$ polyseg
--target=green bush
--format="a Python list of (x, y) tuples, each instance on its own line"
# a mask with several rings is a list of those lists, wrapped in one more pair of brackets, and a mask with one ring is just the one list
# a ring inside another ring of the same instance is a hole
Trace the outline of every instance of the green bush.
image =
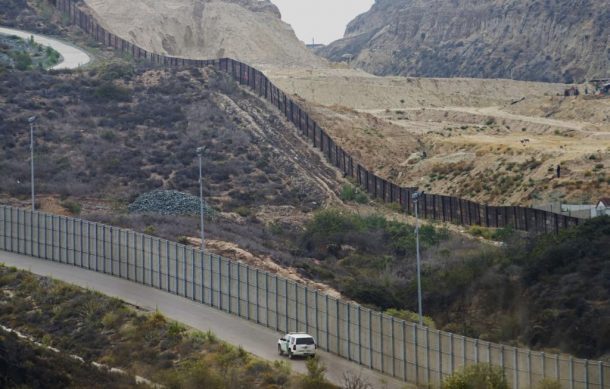
[(33, 62), (31, 57), (30, 56), (27, 52), (19, 52), (14, 54), (13, 58), (15, 63), (15, 68), (22, 71), (29, 70), (31, 67)]
[(67, 200), (60, 203), (60, 204), (64, 209), (68, 210), (71, 214), (75, 215), (79, 215), (81, 212), (82, 208), (81, 204), (75, 201)]
[(307, 371), (307, 375), (303, 379), (301, 384), (301, 388), (306, 389), (315, 389), (332, 388), (333, 386), (325, 380), (325, 376), (326, 368), (321, 361), (319, 356), (317, 355), (307, 360), (306, 365)]
[(351, 202), (349, 201), (355, 202), (360, 204), (364, 204), (369, 201), (367, 195), (362, 191), (358, 188), (351, 185), (343, 185), (340, 195), (341, 200), (345, 202)]
[(500, 368), (485, 364), (478, 364), (466, 367), (463, 371), (455, 372), (444, 380), (442, 384), (442, 389), (510, 389), (503, 370)]
[(127, 88), (115, 85), (111, 82), (106, 82), (101, 85), (95, 89), (94, 96), (100, 99), (107, 101), (111, 100), (115, 101), (126, 102), (131, 100), (131, 90)]

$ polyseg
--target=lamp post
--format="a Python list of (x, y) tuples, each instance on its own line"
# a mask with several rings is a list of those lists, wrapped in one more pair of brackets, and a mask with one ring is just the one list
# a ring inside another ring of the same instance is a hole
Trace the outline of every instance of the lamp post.
[(415, 231), (416, 237), (417, 266), (417, 274), (418, 296), (418, 305), (419, 325), (423, 327), (423, 316), (422, 299), (421, 276), (421, 260), (420, 255), (419, 232), (418, 204), (418, 200), (426, 193), (422, 191), (423, 192), (416, 192), (412, 194), (413, 201), (415, 210), (416, 222), (416, 227)]
[(205, 247), (204, 216), (204, 211), (203, 188), (202, 165), (202, 159), (205, 149), (204, 147), (198, 147), (197, 150), (197, 154), (199, 157), (199, 178), (200, 200), (200, 217), (201, 239), (201, 250), (205, 252)]
[(36, 210), (35, 209), (35, 200), (34, 167), (34, 124), (37, 118), (36, 116), (28, 117), (28, 121), (30, 124), (30, 134), (31, 142), (30, 146), (31, 150), (31, 193), (32, 211)]

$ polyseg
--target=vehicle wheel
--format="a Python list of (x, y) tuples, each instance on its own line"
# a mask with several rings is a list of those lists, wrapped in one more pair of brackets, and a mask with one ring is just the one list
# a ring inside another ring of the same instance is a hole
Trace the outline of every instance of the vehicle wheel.
[(283, 356), (284, 354), (282, 350), (280, 345), (278, 345), (278, 352), (280, 356)]
[(293, 353), (290, 351), (288, 351), (288, 356), (290, 360), (291, 358), (291, 361), (294, 357)]

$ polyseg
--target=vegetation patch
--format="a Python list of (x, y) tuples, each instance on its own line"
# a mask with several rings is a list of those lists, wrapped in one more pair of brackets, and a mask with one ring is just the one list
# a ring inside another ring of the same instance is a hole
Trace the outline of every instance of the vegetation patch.
[[(267, 388), (309, 388), (312, 377), (319, 383), (332, 388), (323, 377), (323, 366), (318, 364), (313, 375), (301, 376), (293, 374), (287, 364), (266, 362), (253, 356), (242, 349), (220, 341), (214, 334), (194, 331), (168, 319), (159, 312), (147, 313), (138, 312), (119, 300), (44, 277), (0, 265), (0, 319), (5, 325), (66, 353), (80, 356), (87, 362), (96, 362), (128, 371), (170, 388), (229, 388), (244, 387)], [(91, 387), (114, 387), (110, 378), (91, 370), (81, 371), (87, 366), (76, 366), (59, 357), (60, 366), (52, 366), (49, 362), (37, 367), (31, 363), (41, 360), (40, 351), (32, 352), (26, 351), (15, 353), (8, 359), (9, 369), (18, 369), (13, 382), (27, 384), (27, 380), (38, 377), (43, 387), (89, 387), (79, 384), (82, 377), (93, 383)], [(0, 332), (0, 344), (17, 349), (14, 338)], [(0, 356), (7, 349), (0, 346)], [(31, 375), (25, 377), (26, 369)]]

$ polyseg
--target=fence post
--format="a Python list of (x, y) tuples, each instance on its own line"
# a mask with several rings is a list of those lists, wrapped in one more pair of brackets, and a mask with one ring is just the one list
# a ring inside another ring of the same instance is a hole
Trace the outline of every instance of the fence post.
[(325, 302), (326, 322), (326, 343), (329, 353), (331, 349), (329, 341), (329, 331), (330, 333), (329, 324), (329, 306), (328, 301), (329, 303), (329, 297), (327, 293), (325, 296)]
[(478, 339), (475, 339), (474, 342), (474, 356), (475, 364), (478, 364), (479, 362), (479, 354)]
[(569, 358), (569, 379), (570, 383), (569, 385), (570, 389), (574, 389), (574, 371), (573, 358), (571, 355)]
[(114, 275), (114, 262), (113, 264), (114, 256), (114, 248), (113, 229), (111, 225), (110, 230), (110, 274), (113, 275)]
[(255, 273), (256, 279), (255, 288), (256, 286), (256, 323), (259, 324), (260, 324), (259, 315), (259, 269), (256, 269)]
[(419, 385), (419, 365), (418, 361), (419, 361), (418, 339), (418, 327), (417, 325), (413, 325), (413, 336), (414, 344), (415, 356), (414, 360), (415, 370), (415, 383)]
[(316, 334), (316, 338), (319, 343), (320, 336), (319, 333), (319, 320), (318, 299), (319, 297), (318, 292), (316, 289), (314, 293), (315, 299), (315, 320)]
[[(80, 238), (79, 250), (80, 254), (79, 256), (80, 266), (82, 269), (83, 265), (83, 255), (84, 257), (83, 246), (84, 241), (83, 234), (83, 220), (81, 219), (79, 224)], [(38, 236), (39, 243), (38, 246), (38, 255), (40, 258), (40, 213), (38, 216), (38, 231), (39, 229)], [(121, 245), (119, 241), (119, 249)], [(120, 248), (119, 250), (119, 256), (120, 254)], [(120, 239), (120, 234), (119, 237)]]
[(266, 318), (265, 323), (266, 321), (266, 326), (269, 327), (269, 273), (265, 271), (265, 298), (266, 314)]
[[(237, 283), (238, 287), (237, 290), (238, 310), (238, 316), (242, 317), (241, 316), (241, 266), (240, 262), (237, 262)], [(276, 303), (277, 301), (277, 292), (276, 294)], [(276, 290), (277, 288), (277, 282), (276, 284)], [(277, 308), (277, 303), (276, 306)]]
[(439, 330), (437, 330), (437, 341), (438, 349), (437, 358), (438, 378), (438, 382), (439, 386), (441, 385), (443, 376), (442, 373), (443, 368), (442, 367), (442, 341), (441, 334)]
[(588, 360), (585, 360), (584, 365), (585, 363), (584, 377), (585, 389), (589, 389), (589, 373), (588, 364)]
[(232, 299), (231, 292), (231, 285), (232, 265), (232, 261), (229, 260), (228, 263), (228, 302), (229, 300), (228, 307), (228, 311), (231, 315), (232, 311), (232, 302), (231, 297)]
[(380, 357), (381, 365), (381, 372), (385, 372), (384, 359), (385, 351), (384, 353), (383, 330), (383, 315), (381, 312), (379, 316), (380, 318), (380, 349), (381, 359)]
[(95, 257), (95, 268), (96, 272), (99, 272), (99, 259), (98, 251), (99, 247), (98, 242), (98, 228), (97, 223), (93, 223), (94, 231), (94, 237)]
[(225, 309), (223, 309), (222, 290), (222, 265), (221, 258), (218, 254), (217, 256), (218, 274), (218, 306), (221, 311)]
[(368, 313), (369, 311), (369, 321), (368, 319), (369, 327), (369, 368), (373, 369), (373, 352), (372, 331), (372, 312), (369, 308)]
[(341, 339), (340, 338), (340, 334), (339, 305), (339, 299), (335, 300), (336, 316), (336, 331), (337, 351), (337, 355), (341, 356), (341, 350), (340, 343)]
[(395, 340), (394, 317), (391, 317), (391, 337), (392, 357), (392, 376), (394, 377), (396, 376), (395, 371), (395, 358), (396, 360), (395, 353)]
[(427, 380), (426, 384), (430, 385), (431, 381), (431, 377), (430, 360), (430, 345), (429, 332), (429, 328), (425, 326), (425, 330), (426, 350), (426, 361), (427, 367), (426, 365), (427, 376)]
[(505, 371), (504, 351), (504, 347), (502, 344), (500, 347), (500, 366), (503, 371)]
[(358, 363), (362, 365), (362, 341), (361, 334), (362, 330), (361, 325), (361, 309), (360, 305), (357, 306), (358, 334)]
[(450, 340), (450, 348), (449, 352), (450, 358), (450, 369), (449, 373), (451, 374), (453, 373), (455, 369), (454, 354), (454, 347), (453, 345), (454, 341), (454, 337), (453, 333), (451, 333), (449, 334)]
[(299, 302), (298, 289), (298, 285), (295, 281), (294, 285), (295, 297), (295, 317), (296, 331), (299, 332)]
[(305, 309), (304, 314), (305, 312), (305, 329), (308, 334), (309, 332), (308, 312), (308, 289), (305, 285), (304, 290), (304, 294), (305, 302), (304, 300)]
[(518, 359), (518, 352), (517, 348), (513, 348), (513, 356), (514, 362), (513, 360), (514, 374), (514, 382), (513, 386), (515, 389), (519, 389), (519, 378)]
[(402, 324), (402, 346), (403, 356), (402, 354), (403, 362), (403, 380), (407, 382), (407, 371), (408, 367), (407, 360), (407, 351), (406, 330), (406, 323), (403, 319)]
[(276, 330), (279, 330), (279, 280), (276, 275), (275, 278), (275, 300), (276, 320)]
[(600, 388), (604, 388), (604, 369), (603, 364), (600, 360), (598, 363), (599, 373), (599, 378)]
[(527, 383), (530, 388), (532, 387), (532, 352), (529, 350), (527, 350)]
[[(62, 218), (63, 217), (59, 216), (57, 217), (58, 223), (58, 257), (59, 257), (57, 262), (62, 263), (62, 236), (63, 232), (62, 227)], [(20, 252), (20, 245), (18, 242), (18, 252)], [(19, 224), (19, 211), (18, 213), (18, 226)], [(19, 227), (18, 231), (20, 232), (21, 230)], [(25, 228), (25, 224), (24, 222), (24, 226)], [(18, 239), (18, 241), (20, 240), (22, 239)]]
[[(285, 324), (286, 332), (290, 332), (289, 329), (289, 311), (288, 306), (289, 308), (288, 295), (288, 282), (286, 278), (285, 281)], [(327, 307), (328, 309), (328, 305), (327, 303)], [(248, 311), (248, 315), (249, 317), (249, 313)]]
[(349, 304), (345, 304), (347, 312), (347, 350), (348, 360), (350, 361), (352, 360), (351, 355), (351, 325), (350, 318), (351, 314), (350, 310), (350, 306)]
[(30, 219), (30, 255), (33, 256), (34, 256), (34, 221), (33, 223), (34, 216), (34, 212), (33, 209), (30, 213), (29, 211)]
[(555, 377), (559, 382), (560, 380), (560, 376), (559, 361), (559, 357), (556, 353), (555, 358)]
[(467, 362), (466, 345), (466, 339), (463, 335), (462, 338), (462, 352), (463, 366), (465, 367), (467, 366)]

